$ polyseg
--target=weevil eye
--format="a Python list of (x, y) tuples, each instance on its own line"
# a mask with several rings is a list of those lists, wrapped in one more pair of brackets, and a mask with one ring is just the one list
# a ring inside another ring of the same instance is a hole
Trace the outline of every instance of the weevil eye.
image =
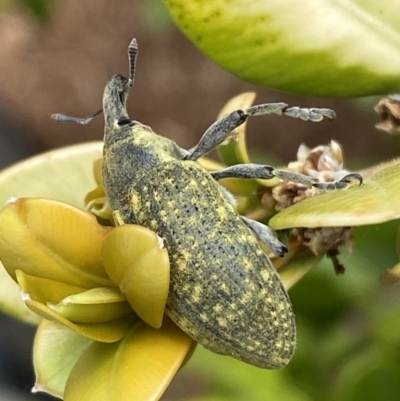
[(133, 121), (131, 119), (123, 117), (121, 117), (118, 121), (118, 125), (121, 126), (128, 125), (126, 124), (131, 124)]

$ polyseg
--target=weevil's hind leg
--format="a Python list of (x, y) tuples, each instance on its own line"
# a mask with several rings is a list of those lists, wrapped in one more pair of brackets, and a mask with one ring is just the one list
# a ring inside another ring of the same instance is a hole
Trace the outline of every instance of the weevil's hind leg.
[(237, 164), (218, 171), (215, 171), (210, 173), (215, 180), (219, 180), (225, 178), (240, 178), (249, 179), (253, 178), (266, 179), (271, 179), (276, 177), (286, 181), (291, 181), (302, 184), (309, 187), (317, 183), (315, 179), (311, 177), (289, 171), (277, 170), (273, 166), (250, 163), (248, 164)]
[(258, 105), (242, 110), (238, 110), (233, 112), (212, 124), (206, 131), (198, 143), (189, 153), (185, 158), (187, 160), (196, 160), (209, 152), (224, 141), (230, 134), (233, 130), (245, 122), (248, 117), (253, 116), (257, 116), (271, 114), (286, 115), (290, 117), (298, 118), (315, 122), (320, 122), (324, 117), (331, 119), (335, 117), (334, 111), (329, 109), (312, 109), (293, 107), (289, 109), (285, 103), (271, 103)]
[(313, 186), (323, 191), (342, 190), (356, 185), (360, 186), (363, 182), (363, 178), (360, 174), (356, 173), (350, 173), (339, 180), (332, 182), (318, 183), (314, 183)]
[(287, 247), (278, 240), (274, 235), (273, 231), (267, 226), (254, 220), (248, 218), (243, 216), (240, 216), (242, 220), (254, 233), (263, 243), (267, 245), (276, 256), (283, 257), (288, 251)]

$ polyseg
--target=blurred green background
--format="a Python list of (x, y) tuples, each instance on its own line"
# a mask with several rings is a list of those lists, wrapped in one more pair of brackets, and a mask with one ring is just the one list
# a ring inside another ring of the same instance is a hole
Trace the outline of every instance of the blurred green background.
[[(132, 37), (137, 37), (140, 49), (135, 86), (129, 107), (132, 118), (139, 120), (185, 147), (192, 147), (229, 98), (243, 91), (257, 91), (257, 102), (281, 101), (305, 107), (332, 107), (339, 117), (333, 123), (311, 124), (275, 116), (250, 121), (247, 136), (251, 152), (268, 163), (294, 161), (297, 148), (302, 142), (314, 146), (335, 139), (343, 145), (349, 170), (398, 155), (399, 138), (378, 133), (373, 126), (378, 119), (371, 109), (378, 98), (345, 100), (304, 98), (266, 90), (244, 82), (220, 69), (199, 52), (174, 26), (160, 0), (83, 1), (79, 0), (0, 0), (0, 161), (2, 166), (43, 150), (102, 137), (102, 117), (87, 127), (58, 125), (48, 117), (57, 112), (84, 117), (100, 107), (103, 87), (111, 75), (127, 72), (126, 47)], [(164, 396), (164, 400), (239, 400), (392, 401), (400, 399), (400, 285), (384, 286), (378, 280), (379, 275), (398, 262), (396, 247), (397, 221), (382, 225), (355, 229), (355, 252), (340, 257), (347, 270), (344, 276), (336, 276), (329, 262), (325, 260), (290, 291), (297, 318), (298, 348), (292, 363), (281, 371), (266, 371), (254, 368), (229, 358), (211, 354), (199, 347), (191, 361), (178, 375)], [(33, 383), (31, 367), (31, 344), (34, 331), (4, 316), (0, 323), (0, 400), (51, 399), (40, 394), (28, 395)]]

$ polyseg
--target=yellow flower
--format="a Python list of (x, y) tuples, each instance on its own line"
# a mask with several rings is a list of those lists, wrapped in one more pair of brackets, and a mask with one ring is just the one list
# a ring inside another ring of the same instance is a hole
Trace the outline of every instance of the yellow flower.
[[(41, 317), (34, 345), (34, 362), (37, 379), (34, 390), (46, 392), (66, 400), (152, 400), (160, 397), (194, 345), (191, 339), (163, 315), (169, 284), (169, 263), (166, 250), (161, 247), (156, 234), (142, 227), (129, 225), (113, 228), (100, 225), (93, 215), (77, 207), (48, 198), (63, 198), (62, 186), (51, 184), (62, 182), (66, 175), (62, 166), (69, 165), (67, 181), (74, 176), (67, 189), (76, 194), (81, 193), (81, 185), (94, 187), (93, 179), (87, 179), (94, 158), (101, 154), (102, 143), (94, 143), (54, 151), (23, 162), (5, 171), (0, 179), (2, 185), (1, 200), (10, 199), (7, 206), (0, 212), (0, 257), (9, 275), (18, 283), (22, 298), (29, 309)], [(20, 306), (15, 295), (8, 303), (8, 312), (17, 309), (17, 316), (32, 322), (36, 320)], [(35, 188), (38, 178), (47, 182), (47, 188)], [(2, 285), (8, 288), (10, 283), (3, 274)], [(11, 198), (11, 194), (30, 196), (25, 198)], [(124, 244), (128, 241), (131, 247), (128, 255)], [(35, 198), (42, 190), (47, 198)], [(152, 267), (157, 269), (157, 275), (153, 275)]]

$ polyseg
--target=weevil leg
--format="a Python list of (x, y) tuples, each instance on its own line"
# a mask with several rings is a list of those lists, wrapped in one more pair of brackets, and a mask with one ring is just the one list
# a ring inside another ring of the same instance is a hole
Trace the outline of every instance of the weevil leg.
[(278, 240), (274, 235), (273, 231), (267, 226), (261, 223), (243, 216), (240, 216), (242, 220), (254, 233), (263, 243), (267, 245), (276, 256), (283, 257), (288, 251), (287, 247)]
[(116, 226), (120, 226), (125, 224), (123, 220), (122, 216), (119, 210), (115, 210), (114, 212), (113, 210), (113, 215), (114, 221)]
[(256, 178), (269, 179), (274, 178), (273, 171), (275, 170), (272, 166), (251, 163), (247, 164), (239, 164), (235, 165), (216, 171), (210, 173), (215, 180), (219, 180), (225, 178), (230, 178), (232, 177), (249, 179), (250, 178)]
[(335, 116), (334, 111), (329, 109), (305, 108), (294, 107), (288, 108), (286, 103), (269, 103), (254, 106), (243, 110), (237, 110), (229, 114), (211, 125), (205, 132), (197, 145), (193, 148), (185, 158), (187, 160), (196, 160), (209, 152), (224, 141), (230, 135), (233, 130), (245, 122), (248, 117), (253, 116), (257, 116), (271, 114), (286, 115), (290, 117), (298, 118), (315, 122), (319, 122), (325, 117), (332, 120)]
[(243, 178), (248, 179), (252, 178), (269, 179), (276, 177), (286, 181), (291, 181), (302, 184), (309, 187), (316, 183), (315, 179), (311, 177), (289, 171), (277, 170), (273, 166), (250, 163), (248, 164), (237, 164), (218, 171), (215, 171), (210, 173), (215, 180), (219, 180), (225, 178)]
[(363, 178), (360, 174), (356, 173), (351, 173), (338, 180), (339, 181), (320, 183), (314, 183), (313, 186), (324, 191), (340, 190), (349, 188), (354, 186), (358, 184), (360, 186), (363, 182)]

